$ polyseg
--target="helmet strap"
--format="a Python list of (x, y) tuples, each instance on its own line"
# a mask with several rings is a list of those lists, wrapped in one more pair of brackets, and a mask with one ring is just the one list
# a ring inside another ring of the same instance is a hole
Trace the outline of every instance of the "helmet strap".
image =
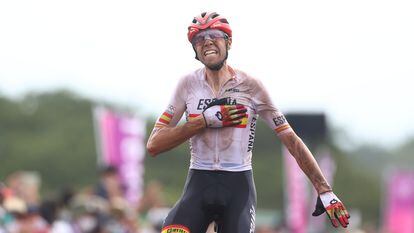
[(195, 53), (195, 59), (198, 60), (200, 59), (198, 58), (196, 50), (194, 46), (192, 46), (193, 49)]

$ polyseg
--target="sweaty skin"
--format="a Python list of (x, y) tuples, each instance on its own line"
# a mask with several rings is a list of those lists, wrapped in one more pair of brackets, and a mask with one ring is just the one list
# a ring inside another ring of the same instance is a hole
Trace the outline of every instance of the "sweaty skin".
[(290, 132), (279, 137), (282, 142), (287, 148), (292, 155), (296, 160), (299, 166), (302, 170), (308, 177), (319, 194), (326, 193), (324, 192), (332, 191), (332, 189), (323, 175), (314, 157), (310, 151), (300, 138), (294, 132)]
[(147, 143), (147, 149), (151, 156), (155, 156), (161, 153), (172, 149), (186, 141), (193, 136), (203, 131), (206, 127), (204, 119), (202, 115), (200, 115), (193, 120), (189, 121), (182, 125), (173, 127), (169, 126), (163, 127), (155, 127), (151, 134)]
[[(318, 216), (326, 212), (329, 216), (333, 225), (338, 228), (338, 219), (343, 227), (347, 227), (349, 217), (344, 206), (332, 191), (311, 152), (290, 126), (284, 115), (276, 106), (261, 81), (239, 70), (234, 69), (227, 64), (228, 51), (232, 43), (232, 31), (227, 19), (214, 12), (204, 12), (194, 18), (188, 29), (187, 37), (196, 54), (195, 58), (202, 63), (204, 67), (191, 72), (180, 79), (167, 107), (156, 122), (147, 144), (148, 152), (153, 156), (173, 148), (189, 140), (190, 164), (183, 193), (162, 223), (161, 233), (174, 232), (192, 233), (206, 232), (209, 224), (215, 220), (215, 231), (231, 233), (255, 233), (255, 225), (257, 198), (252, 169), (252, 157), (256, 126), (259, 117), (272, 129), (292, 155), (301, 169), (308, 177), (319, 194), (317, 203), (313, 216)], [(284, 88), (283, 83), (279, 83), (271, 89), (276, 92)], [(186, 123), (177, 125), (184, 115)]]
[[(255, 123), (258, 114), (276, 133), (282, 142), (294, 157), (300, 167), (310, 180), (318, 193), (331, 192), (331, 187), (327, 182), (311, 152), (291, 128), (281, 112), (277, 110), (264, 86), (259, 81), (240, 71), (234, 71), (224, 62), (223, 67), (218, 71), (205, 68), (195, 72), (183, 78), (177, 87), (174, 98), (170, 103), (173, 110), (170, 121), (166, 124), (157, 123), (148, 141), (147, 146), (149, 153), (153, 156), (173, 148), (190, 139), (192, 159), (190, 168), (213, 170), (217, 169), (234, 171), (251, 169), (252, 147), (247, 147), (247, 143), (254, 143), (249, 139), (254, 138)], [(243, 104), (250, 110), (245, 129), (229, 127), (214, 130), (206, 128), (205, 122), (201, 114), (202, 108), (201, 104), (203, 99), (210, 99), (213, 98), (228, 98), (232, 100), (237, 100), (237, 104)], [(231, 37), (228, 41), (222, 40), (214, 42), (207, 39), (204, 44), (195, 48), (201, 62), (207, 67), (223, 61), (226, 57), (226, 53), (231, 44)], [(188, 121), (182, 125), (176, 125), (185, 111)], [(242, 163), (234, 168), (219, 164), (229, 164)], [(205, 56), (205, 51), (214, 50), (216, 54)], [(216, 164), (212, 168), (205, 164)], [(211, 158), (205, 157), (209, 155), (214, 156)]]
[[(153, 156), (155, 156), (160, 153), (167, 151), (181, 144), (193, 136), (203, 131), (206, 127), (206, 125), (203, 116), (198, 116), (181, 126), (171, 127), (155, 127), (148, 140), (147, 145), (148, 152)], [(209, 66), (214, 64), (224, 62), (224, 67), (218, 71), (206, 69), (206, 79), (213, 92), (217, 95), (217, 93), (222, 85), (231, 79), (231, 73), (226, 69), (225, 54), (227, 53), (227, 49), (231, 47), (231, 39), (227, 40), (220, 40), (216, 43), (214, 43), (210, 40), (206, 40), (202, 46), (197, 46), (195, 49), (198, 55), (197, 56), (203, 64)], [(178, 88), (177, 92), (184, 92), (191, 91), (193, 88), (181, 85)], [(215, 55), (205, 56), (204, 53), (208, 50), (213, 50), (218, 53)]]

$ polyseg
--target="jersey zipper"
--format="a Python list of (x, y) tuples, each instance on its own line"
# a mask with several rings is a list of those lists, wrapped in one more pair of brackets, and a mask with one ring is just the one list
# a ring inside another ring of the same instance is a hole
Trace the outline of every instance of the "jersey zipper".
[[(215, 170), (218, 170), (219, 168), (219, 161), (218, 148), (217, 143), (218, 145), (218, 130), (214, 130), (214, 142), (215, 146), (214, 151), (214, 156), (213, 167), (211, 167)], [(205, 85), (209, 88), (212, 97), (217, 99), (218, 97), (210, 85), (205, 81), (204, 85)], [(221, 90), (217, 91), (220, 92), (220, 91)]]
[[(219, 170), (220, 166), (219, 150), (218, 143), (219, 138), (219, 134), (218, 130), (215, 130), (215, 151), (213, 167), (214, 170)], [(230, 80), (227, 80), (223, 85), (219, 87), (219, 89), (217, 93), (215, 93), (211, 86), (205, 81), (205, 85), (207, 85), (211, 92), (213, 97), (217, 99), (222, 95), (222, 91), (223, 89)]]
[(213, 166), (214, 170), (218, 170), (220, 167), (219, 153), (218, 144), (218, 130), (214, 130), (216, 131), (215, 134), (215, 157), (214, 164)]
[[(220, 157), (219, 155), (220, 151), (218, 146), (219, 140), (219, 130), (216, 130), (215, 135), (215, 160), (214, 164), (215, 164), (214, 168), (215, 170), (219, 170), (220, 168)], [(223, 85), (219, 87), (219, 89), (217, 93), (217, 96), (214, 97), (217, 98), (217, 99), (221, 97), (223, 93), (223, 89), (224, 91), (226, 84), (231, 80), (227, 80)]]

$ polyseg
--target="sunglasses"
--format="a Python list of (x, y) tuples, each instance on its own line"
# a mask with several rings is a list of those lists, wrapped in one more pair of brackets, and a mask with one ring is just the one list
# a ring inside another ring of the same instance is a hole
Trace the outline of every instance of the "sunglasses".
[(206, 30), (199, 33), (192, 39), (192, 45), (195, 46), (199, 46), (203, 44), (207, 39), (211, 40), (215, 42), (219, 39), (228, 39), (228, 35), (225, 33), (219, 30), (214, 29), (212, 30)]

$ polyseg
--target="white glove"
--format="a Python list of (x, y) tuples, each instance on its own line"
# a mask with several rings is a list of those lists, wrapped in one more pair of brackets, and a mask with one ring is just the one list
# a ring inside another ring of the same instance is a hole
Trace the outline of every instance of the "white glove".
[(314, 216), (318, 216), (325, 212), (326, 212), (333, 226), (336, 228), (339, 226), (338, 221), (339, 219), (339, 223), (345, 228), (348, 226), (349, 222), (348, 220), (350, 217), (344, 205), (343, 204), (336, 195), (332, 192), (327, 192), (319, 195), (316, 205), (315, 210), (312, 214)]

